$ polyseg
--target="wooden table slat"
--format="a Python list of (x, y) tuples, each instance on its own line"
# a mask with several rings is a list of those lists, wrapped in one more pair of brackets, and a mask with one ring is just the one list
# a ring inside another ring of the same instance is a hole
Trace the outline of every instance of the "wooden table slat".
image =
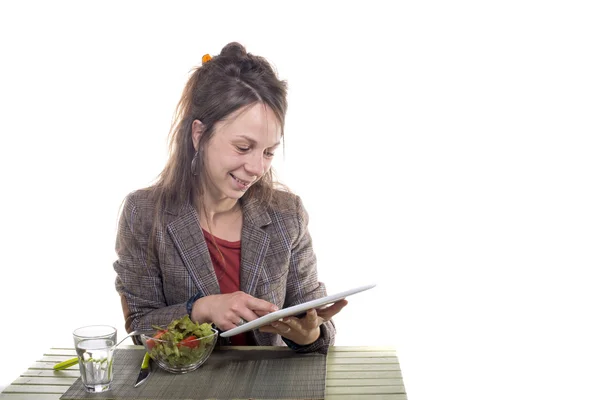
[(80, 372), (78, 368), (74, 369), (68, 369), (57, 371), (52, 370), (54, 369), (46, 370), (34, 369), (30, 369), (21, 374), (21, 377), (46, 377), (69, 378), (77, 378), (80, 376)]
[(327, 400), (407, 400), (407, 396), (406, 393), (400, 393), (396, 394), (342, 394), (338, 395), (334, 394), (327, 394)]
[(391, 346), (334, 346), (330, 348), (331, 352), (339, 353), (340, 352), (378, 352), (382, 351), (386, 352), (390, 352), (390, 351), (395, 353), (396, 351), (395, 347)]
[(393, 385), (391, 386), (385, 386), (379, 387), (375, 386), (355, 387), (357, 386), (335, 387), (326, 387), (326, 397), (330, 394), (338, 394), (342, 395), (355, 394), (401, 394), (405, 393), (404, 385)]
[(366, 386), (397, 386), (399, 381), (398, 379), (385, 378), (377, 379), (329, 379), (329, 375), (326, 380), (326, 387), (333, 387)]
[(44, 393), (63, 394), (68, 388), (68, 387), (52, 385), (16, 385), (12, 384), (6, 387), (2, 393)]
[(359, 364), (327, 364), (327, 372), (334, 371), (400, 371), (400, 368), (398, 364), (367, 364), (363, 365)]
[(399, 368), (398, 370), (386, 371), (363, 371), (365, 370), (357, 371), (327, 371), (327, 379), (368, 379), (387, 378), (402, 379), (402, 377)]
[(59, 400), (62, 394), (38, 393), (33, 395), (29, 393), (25, 394), (21, 393), (6, 393), (2, 392), (0, 395), (0, 400)]
[[(57, 363), (55, 362), (36, 362), (29, 367), (30, 370), (53, 370), (53, 366)], [(68, 370), (75, 371), (79, 371), (78, 365), (76, 363), (75, 365), (70, 367), (64, 370), (70, 371)], [(66, 361), (66, 358), (63, 360), (62, 361)]]
[(386, 357), (397, 358), (395, 351), (381, 351), (365, 352), (367, 351), (353, 352), (346, 351), (340, 352), (334, 351), (330, 351), (327, 358), (341, 358), (350, 357), (354, 358), (361, 357), (365, 357), (369, 358), (376, 357)]
[(41, 358), (35, 361), (38, 362), (42, 362), (42, 363), (46, 362), (55, 363), (64, 361), (70, 358), (74, 358), (75, 356), (74, 357), (62, 356), (55, 356), (53, 355), (47, 356), (46, 355)]
[(63, 378), (65, 377), (18, 377), (11, 385), (62, 385), (71, 386), (77, 379), (77, 377), (70, 377)]
[(351, 364), (397, 364), (398, 362), (396, 358), (389, 357), (375, 358), (360, 358), (362, 357), (354, 358), (347, 357), (343, 358), (329, 358), (328, 356), (327, 363), (328, 365)]
[(60, 349), (52, 348), (44, 353), (44, 356), (60, 356), (73, 357), (77, 356), (75, 350), (71, 349)]

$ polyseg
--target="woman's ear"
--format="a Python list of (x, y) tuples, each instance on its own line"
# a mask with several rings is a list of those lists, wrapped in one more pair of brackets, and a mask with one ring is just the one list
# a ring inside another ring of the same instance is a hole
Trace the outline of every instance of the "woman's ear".
[(198, 151), (199, 142), (201, 136), (204, 131), (204, 124), (199, 120), (194, 120), (192, 124), (192, 137), (193, 145), (195, 150)]

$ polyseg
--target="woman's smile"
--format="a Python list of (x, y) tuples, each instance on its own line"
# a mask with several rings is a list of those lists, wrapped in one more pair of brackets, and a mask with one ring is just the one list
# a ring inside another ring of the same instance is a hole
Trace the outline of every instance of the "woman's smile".
[(252, 182), (245, 181), (240, 179), (233, 174), (231, 173), (228, 174), (233, 178), (233, 181), (238, 190), (245, 191), (250, 187), (251, 183)]

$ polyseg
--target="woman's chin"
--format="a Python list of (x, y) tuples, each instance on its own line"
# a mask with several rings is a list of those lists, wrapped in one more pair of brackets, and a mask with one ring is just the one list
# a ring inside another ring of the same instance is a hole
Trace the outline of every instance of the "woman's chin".
[(248, 188), (244, 190), (234, 189), (229, 189), (226, 193), (225, 191), (224, 196), (233, 200), (238, 200), (243, 197), (246, 192), (247, 192)]

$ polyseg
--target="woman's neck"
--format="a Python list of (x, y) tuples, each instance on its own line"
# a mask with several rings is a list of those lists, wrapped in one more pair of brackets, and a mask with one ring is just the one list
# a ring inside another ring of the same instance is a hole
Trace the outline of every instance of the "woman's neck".
[(230, 198), (218, 200), (212, 199), (211, 196), (205, 195), (200, 198), (196, 207), (200, 217), (202, 228), (211, 228), (216, 226), (221, 221), (229, 221), (232, 217), (236, 217), (241, 214), (241, 206), (239, 201)]

